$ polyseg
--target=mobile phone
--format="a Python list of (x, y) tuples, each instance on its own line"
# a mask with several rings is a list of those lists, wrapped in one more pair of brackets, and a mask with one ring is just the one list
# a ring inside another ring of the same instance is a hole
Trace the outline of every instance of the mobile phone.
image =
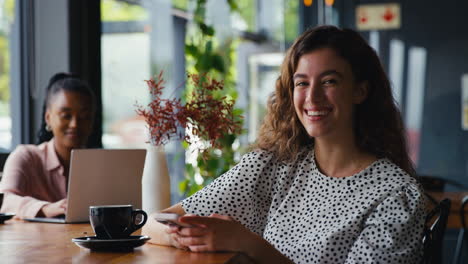
[(180, 215), (173, 213), (155, 213), (154, 215), (154, 219), (159, 222), (166, 225), (174, 226), (187, 227), (191, 227), (192, 225), (185, 223), (180, 222), (179, 219)]

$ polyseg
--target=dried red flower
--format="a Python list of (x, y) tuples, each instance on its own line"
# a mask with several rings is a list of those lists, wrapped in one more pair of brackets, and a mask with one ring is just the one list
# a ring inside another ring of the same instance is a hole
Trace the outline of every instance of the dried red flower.
[(164, 86), (163, 72), (161, 72), (155, 80), (151, 79), (147, 81), (148, 87), (153, 98), (146, 109), (137, 104), (136, 112), (145, 118), (150, 132), (150, 142), (154, 145), (161, 145), (165, 144), (172, 139), (183, 139), (190, 143), (191, 138), (185, 134), (185, 129), (191, 127), (191, 133), (201, 139), (210, 142), (213, 147), (219, 147), (218, 141), (224, 134), (237, 134), (241, 132), (242, 128), (242, 124), (240, 120), (234, 116), (234, 100), (229, 100), (225, 97), (217, 98), (213, 92), (224, 89), (224, 82), (213, 79), (205, 75), (189, 74), (188, 77), (194, 87), (193, 91), (189, 95), (185, 104), (182, 104), (181, 99), (161, 99)]

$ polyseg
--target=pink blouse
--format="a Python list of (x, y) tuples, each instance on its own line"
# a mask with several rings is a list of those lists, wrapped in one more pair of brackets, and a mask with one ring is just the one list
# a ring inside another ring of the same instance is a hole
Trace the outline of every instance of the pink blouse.
[(64, 174), (64, 168), (60, 163), (54, 147), (54, 139), (39, 145), (19, 145), (9, 156), (5, 164), (3, 175), (0, 184), (0, 192), (6, 193), (1, 207), (0, 212), (5, 213), (15, 213), (17, 218), (28, 218), (35, 217), (43, 206), (60, 200), (66, 198), (66, 188), (67, 180)]

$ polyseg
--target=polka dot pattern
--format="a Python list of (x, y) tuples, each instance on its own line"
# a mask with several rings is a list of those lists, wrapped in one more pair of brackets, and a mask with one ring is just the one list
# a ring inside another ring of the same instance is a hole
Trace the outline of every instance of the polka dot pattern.
[(200, 191), (183, 201), (182, 205), (186, 212), (205, 216), (215, 213), (231, 216), (252, 231), (262, 236), (283, 254), (296, 263), (418, 263), (422, 252), (422, 237), (425, 215), (425, 199), (415, 179), (411, 177), (387, 159), (378, 160), (357, 174), (342, 178), (333, 178), (322, 174), (316, 166), (313, 149), (305, 149), (293, 163), (275, 162), (270, 152), (256, 151), (244, 155), (240, 163)]

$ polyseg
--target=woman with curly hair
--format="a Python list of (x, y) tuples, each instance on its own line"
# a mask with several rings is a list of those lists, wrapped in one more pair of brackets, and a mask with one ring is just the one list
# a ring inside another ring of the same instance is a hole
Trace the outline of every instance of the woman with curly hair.
[(170, 245), (198, 252), (213, 251), (232, 251), (243, 252), (259, 263), (417, 263), (422, 253), (422, 237), (425, 215), (425, 201), (422, 191), (414, 178), (414, 169), (406, 151), (403, 124), (392, 95), (390, 83), (375, 52), (356, 31), (329, 26), (322, 26), (305, 31), (289, 49), (282, 65), (275, 92), (269, 100), (268, 109), (254, 150), (244, 156), (238, 165), (192, 196), (163, 211), (181, 214), (179, 221), (189, 226), (164, 226), (153, 220), (144, 230), (153, 237), (152, 243)]

